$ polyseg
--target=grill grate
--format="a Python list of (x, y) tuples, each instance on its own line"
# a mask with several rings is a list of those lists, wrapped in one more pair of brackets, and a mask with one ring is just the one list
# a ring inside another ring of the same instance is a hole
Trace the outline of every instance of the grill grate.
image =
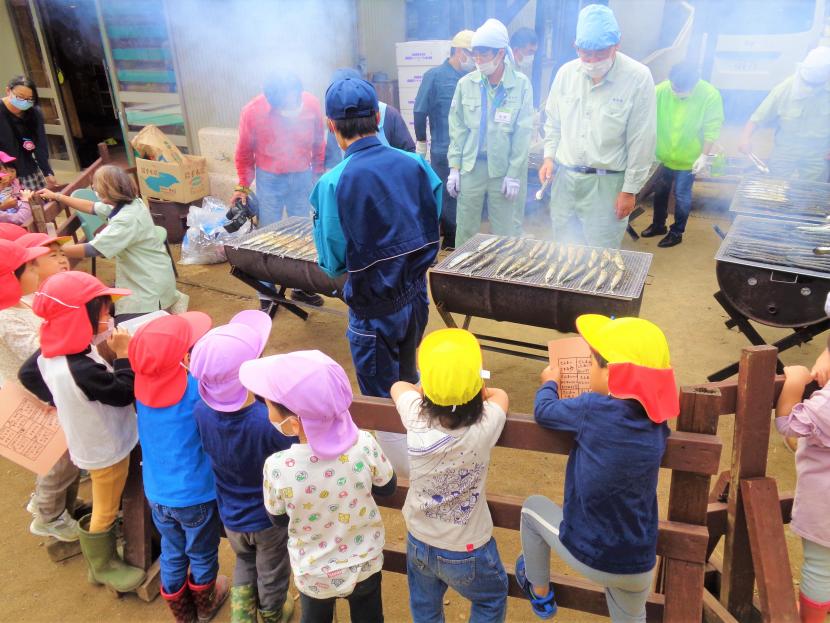
[(787, 180), (758, 176), (751, 176), (742, 178), (729, 209), (734, 212), (762, 216), (823, 223), (830, 214), (830, 184), (798, 180)]
[(740, 214), (735, 220), (720, 247), (715, 259), (720, 261), (812, 276), (826, 279), (830, 277), (830, 256), (814, 254), (813, 249), (823, 246), (830, 246), (830, 230), (819, 230), (813, 225), (803, 222), (752, 217)]
[(318, 258), (313, 237), (312, 222), (309, 217), (292, 216), (275, 223), (256, 229), (230, 244), (231, 248), (249, 250), (264, 254), (316, 263)]
[[(492, 235), (477, 234), (434, 267), (431, 272), (458, 275), (463, 275), (473, 279), (481, 279), (528, 285), (542, 288), (629, 300), (640, 298), (653, 256), (649, 253), (636, 252), (624, 250), (620, 251), (625, 267), (622, 279), (611, 292), (610, 285), (616, 272), (612, 262), (607, 271), (608, 276), (602, 287), (596, 288), (599, 271), (580, 289), (579, 285), (588, 269), (583, 269), (578, 276), (563, 283), (544, 283), (548, 265), (528, 275), (521, 275), (516, 277), (496, 275), (497, 270), (504, 259), (511, 255), (518, 260), (529, 257), (530, 250), (541, 241), (529, 238), (523, 240), (521, 246), (506, 254), (501, 255), (489, 265), (480, 270), (473, 270), (474, 264), (464, 267), (463, 261), (450, 269), (450, 264), (464, 253), (473, 252), (486, 240), (498, 238)], [(588, 259), (594, 250), (601, 254), (604, 249), (571, 244), (574, 249), (583, 249), (581, 264), (587, 266)]]

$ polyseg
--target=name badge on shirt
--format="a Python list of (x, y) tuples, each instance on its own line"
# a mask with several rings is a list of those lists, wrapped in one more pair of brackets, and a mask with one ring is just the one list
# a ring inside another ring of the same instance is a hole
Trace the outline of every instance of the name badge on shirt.
[(512, 114), (510, 110), (506, 109), (496, 109), (494, 116), (494, 122), (501, 124), (509, 124), (512, 119)]

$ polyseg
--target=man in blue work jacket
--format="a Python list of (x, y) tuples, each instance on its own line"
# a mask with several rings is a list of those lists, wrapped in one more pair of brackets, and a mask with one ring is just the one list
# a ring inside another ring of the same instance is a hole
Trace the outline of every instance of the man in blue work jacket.
[(328, 127), (345, 153), (344, 160), (320, 178), (310, 197), (314, 212), (314, 235), (320, 267), (331, 277), (349, 273), (343, 292), (349, 311), (347, 335), (360, 389), (364, 395), (387, 397), (392, 384), (399, 380), (417, 383), (416, 353), (428, 319), (427, 271), (435, 259), (439, 246), (439, 221), (442, 202), (442, 183), (421, 156), (382, 145), (378, 138), (379, 106), (374, 87), (363, 79), (347, 78), (332, 82), (326, 93), (325, 103)]

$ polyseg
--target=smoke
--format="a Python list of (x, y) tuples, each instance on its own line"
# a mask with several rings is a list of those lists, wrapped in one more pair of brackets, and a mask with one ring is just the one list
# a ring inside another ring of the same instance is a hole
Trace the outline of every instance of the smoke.
[(356, 28), (353, 2), (341, 0), (177, 0), (167, 3), (171, 38), (176, 48), (179, 78), (191, 127), (198, 128), (206, 125), (236, 127), (241, 108), (261, 91), (266, 76), (275, 70), (289, 69), (300, 77), (304, 89), (322, 99), (333, 69), (343, 66), (354, 66), (357, 61)]

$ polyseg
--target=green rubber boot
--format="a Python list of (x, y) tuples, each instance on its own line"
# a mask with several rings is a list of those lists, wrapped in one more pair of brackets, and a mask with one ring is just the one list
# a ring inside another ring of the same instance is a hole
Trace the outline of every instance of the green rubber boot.
[(287, 623), (292, 618), (294, 611), (294, 602), (289, 593), (287, 594), (286, 599), (280, 611), (258, 610), (259, 616), (262, 623)]
[(81, 549), (88, 566), (88, 577), (91, 583), (105, 585), (109, 588), (120, 593), (133, 591), (143, 583), (145, 578), (145, 572), (140, 569), (126, 564), (117, 556), (114, 526), (103, 532), (92, 533), (88, 531), (91, 515), (85, 515), (78, 523)]
[(257, 623), (257, 610), (256, 606), (257, 599), (256, 588), (252, 585), (241, 585), (231, 587), (231, 623)]

